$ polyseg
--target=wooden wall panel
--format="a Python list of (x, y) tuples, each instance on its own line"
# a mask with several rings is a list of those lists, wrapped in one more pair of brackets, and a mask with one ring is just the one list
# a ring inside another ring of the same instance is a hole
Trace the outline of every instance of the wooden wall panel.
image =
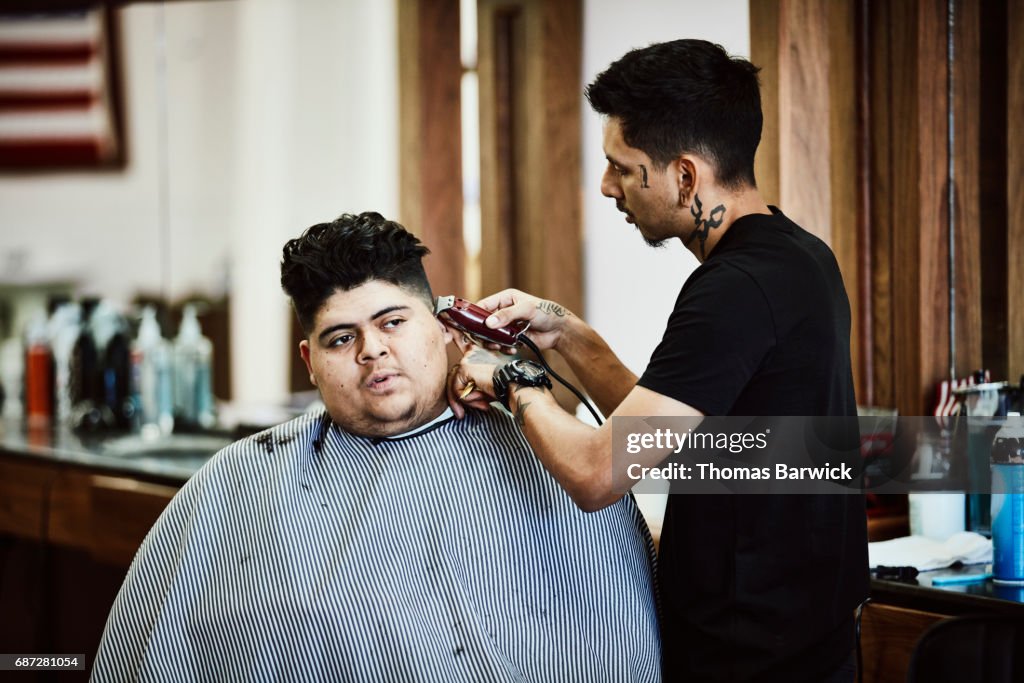
[[(478, 63), (481, 123), (481, 217), (482, 221), (481, 284), (484, 295), (512, 286), (560, 303), (582, 315), (582, 298), (581, 110), (583, 105), (582, 84), (582, 3), (578, 0), (478, 0)], [(570, 411), (577, 402), (566, 390), (556, 386), (555, 396)], [(573, 378), (560, 358), (548, 358), (558, 372)]]
[(751, 61), (760, 68), (763, 127), (761, 139), (755, 159), (755, 177), (760, 193), (769, 205), (779, 205), (781, 201), (780, 183), (779, 138), (779, 0), (751, 0), (749, 5), (751, 34)]
[(482, 290), (487, 294), (511, 286), (557, 301), (579, 313), (582, 305), (581, 113), (582, 103), (582, 4), (577, 0), (480, 0), (478, 14), (481, 135)]
[(893, 114), (892, 146), (894, 150), (892, 174), (894, 230), (893, 287), (895, 407), (904, 415), (926, 414), (932, 406), (935, 382), (945, 376), (948, 367), (947, 240), (944, 184), (946, 161), (945, 34), (937, 29), (944, 25), (944, 4), (934, 0), (922, 0), (916, 3), (892, 3), (893, 25), (905, 29), (892, 46)]
[[(869, 5), (867, 0), (852, 0), (850, 10), (833, 21), (852, 21), (852, 29), (847, 35), (852, 44), (854, 78), (849, 85), (852, 91), (849, 104), (853, 109), (853, 135), (854, 153), (847, 158), (855, 160), (856, 168), (853, 181), (856, 211), (855, 222), (856, 239), (853, 247), (856, 253), (856, 295), (852, 297), (854, 319), (852, 347), (855, 352), (854, 367), (858, 400), (862, 406), (876, 406), (873, 371), (874, 363), (874, 325), (871, 302), (874, 295), (871, 268), (871, 211), (872, 207), (871, 174), (873, 155), (871, 147), (870, 128), (873, 107), (871, 98), (872, 74), (872, 56), (867, 39), (870, 29)], [(843, 230), (846, 226), (836, 222), (836, 230)]]
[(780, 3), (779, 96), (779, 152), (781, 208), (787, 215), (806, 230), (820, 237), (831, 245), (831, 183), (811, 180), (830, 178), (829, 160), (831, 155), (830, 126), (822, 124), (829, 121), (830, 99), (829, 65), (831, 56), (827, 0), (784, 0)]
[(478, 54), (481, 168), (481, 288), (484, 295), (500, 290), (516, 279), (513, 266), (517, 261), (517, 205), (514, 199), (519, 195), (521, 160), (515, 157), (521, 150), (515, 139), (515, 132), (522, 127), (515, 115), (517, 94), (524, 89), (522, 50), (516, 48), (524, 42), (522, 8), (517, 6), (494, 6), (481, 3), (478, 14)]
[[(807, 228), (825, 236), (838, 257), (854, 310), (853, 355), (859, 402), (895, 408), (904, 414), (925, 414), (933, 409), (936, 384), (949, 376), (964, 377), (976, 368), (991, 367), (999, 379), (1007, 378), (1005, 367), (1022, 364), (1024, 329), (1017, 261), (1024, 239), (1007, 214), (1020, 213), (1019, 203), (1000, 214), (999, 203), (991, 201), (991, 187), (1010, 177), (1005, 193), (1018, 202), (1012, 189), (1020, 186), (1019, 127), (1001, 140), (1003, 101), (990, 95), (1009, 84), (1006, 117), (1019, 126), (1019, 76), (997, 74), (1000, 29), (1020, 18), (993, 19), (994, 13), (1021, 11), (1000, 0), (955, 4), (954, 133), (955, 186), (948, 182), (947, 3), (940, 0), (822, 2), (818, 0), (751, 0), (751, 57), (762, 66), (766, 129), (756, 169), (763, 187), (776, 178), (783, 209)], [(954, 197), (954, 317), (950, 317), (950, 196)], [(1017, 163), (1017, 172), (999, 165), (1002, 149), (1010, 149), (1007, 163)], [(993, 116), (987, 103), (994, 103), (1000, 116)]]
[(1007, 284), (1008, 330), (1006, 338), (1009, 378), (1016, 380), (1024, 373), (1024, 194), (1021, 190), (1024, 185), (1024, 80), (1024, 33), (1020, 29), (1024, 24), (1024, 2), (1010, 0), (1007, 5), (1008, 15), (1006, 25), (1009, 29), (1007, 39), (1008, 74), (1007, 81), (1007, 173), (1006, 189), (1007, 207)]
[(462, 231), (461, 86), (462, 71), (459, 34), (459, 0), (400, 0), (398, 4), (399, 34), (400, 150), (401, 221), (429, 247), (432, 253), (425, 261), (425, 268), (435, 294), (462, 294), (465, 286), (465, 254)]
[(985, 363), (995, 378), (1007, 378), (1008, 270), (1008, 230), (1006, 180), (1008, 176), (1007, 161), (1007, 98), (1008, 94), (1007, 71), (1007, 0), (983, 0), (969, 5), (973, 12), (980, 15), (980, 34), (986, 37), (980, 42), (977, 97), (984, 106), (980, 106), (979, 136), (980, 178), (979, 206), (982, 304), (984, 312), (982, 323), (982, 350)]
[(851, 0), (835, 0), (828, 4), (828, 24), (827, 47), (830, 54), (827, 78), (829, 84), (828, 115), (830, 199), (830, 240), (837, 258), (851, 305), (851, 358), (858, 400), (864, 405), (870, 405), (865, 379), (864, 346), (866, 319), (862, 312), (868, 309), (862, 298), (860, 252), (862, 209), (859, 205), (858, 188), (861, 149), (858, 144), (858, 115), (856, 97), (857, 66), (855, 1)]
[[(916, 3), (875, 3), (881, 12), (888, 11), (891, 30), (888, 41), (893, 56), (887, 76), (893, 109), (888, 134), (874, 129), (873, 134), (886, 135), (894, 151), (888, 173), (893, 180), (892, 206), (895, 228), (893, 250), (894, 406), (904, 414), (922, 414), (933, 410), (936, 383), (951, 376), (962, 378), (983, 365), (982, 338), (984, 307), (982, 273), (989, 255), (981, 248), (979, 131), (981, 104), (979, 96), (979, 16), (976, 3), (958, 4), (955, 19), (953, 76), (954, 80), (954, 280), (949, 279), (949, 225), (947, 51), (947, 4), (938, 0), (921, 0)], [(955, 287), (954, 316), (950, 320), (950, 286)], [(871, 44), (878, 45), (882, 39), (875, 35)]]
[[(954, 218), (955, 232), (955, 276), (956, 304), (954, 321), (955, 371), (957, 377), (964, 377), (982, 366), (983, 301), (982, 270), (983, 262), (979, 196), (980, 160), (979, 117), (981, 105), (979, 94), (980, 73), (979, 68), (979, 3), (956, 3), (954, 46), (954, 154), (955, 204)], [(1005, 378), (1005, 368), (993, 368), (995, 378)], [(1005, 234), (1001, 226), (990, 226), (1000, 233)]]
[(887, 4), (865, 0), (861, 9), (866, 13), (867, 35), (863, 37), (870, 75), (867, 85), (869, 105), (867, 132), (870, 161), (868, 201), (869, 233), (868, 258), (870, 262), (871, 300), (865, 304), (870, 305), (872, 337), (861, 341), (871, 345), (872, 365), (867, 369), (873, 389), (870, 399), (872, 405), (895, 407), (895, 391), (893, 305), (893, 237), (896, 223), (893, 211), (891, 170), (893, 162), (893, 129), (892, 82), (889, 76), (892, 70), (893, 56), (890, 49), (895, 39)]
[[(528, 68), (544, 83), (531, 119), (544, 125), (538, 136), (546, 142), (531, 146), (527, 167), (530, 181), (527, 217), (533, 228), (535, 254), (541, 255), (543, 286), (544, 295), (582, 313), (583, 249), (582, 194), (582, 37), (583, 9), (580, 0), (557, 0), (543, 3), (540, 25), (543, 55), (530, 54), (532, 63)], [(533, 172), (540, 168), (545, 170), (544, 175)], [(552, 202), (552, 191), (558, 199)]]

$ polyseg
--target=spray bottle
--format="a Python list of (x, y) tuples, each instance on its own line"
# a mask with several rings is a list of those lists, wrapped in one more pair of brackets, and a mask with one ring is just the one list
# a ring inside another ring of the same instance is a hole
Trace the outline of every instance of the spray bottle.
[(1024, 427), (1019, 416), (1014, 416), (994, 437), (991, 458), (992, 491), (991, 506), (993, 552), (993, 578), (995, 582), (1014, 585), (1024, 585)]
[(171, 352), (168, 342), (163, 338), (154, 307), (146, 306), (143, 312), (138, 334), (132, 346), (132, 357), (133, 400), (136, 406), (138, 425), (143, 439), (153, 439), (170, 434), (174, 425), (171, 365)]
[(184, 309), (181, 325), (174, 343), (174, 408), (176, 424), (192, 429), (212, 427), (215, 422), (211, 381), (212, 357), (212, 345), (209, 339), (202, 335), (194, 305), (187, 305)]

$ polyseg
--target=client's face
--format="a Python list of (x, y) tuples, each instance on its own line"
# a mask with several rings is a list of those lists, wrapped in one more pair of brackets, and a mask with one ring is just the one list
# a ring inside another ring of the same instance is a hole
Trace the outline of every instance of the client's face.
[(435, 317), (425, 301), (417, 295), (390, 283), (374, 280), (348, 291), (336, 291), (318, 310), (310, 339), (300, 342), (300, 352), (330, 414), (333, 420), (347, 431), (367, 436), (390, 436), (414, 428), (438, 416), (446, 408), (445, 383), (447, 368), (446, 344), (451, 340), (451, 333)]

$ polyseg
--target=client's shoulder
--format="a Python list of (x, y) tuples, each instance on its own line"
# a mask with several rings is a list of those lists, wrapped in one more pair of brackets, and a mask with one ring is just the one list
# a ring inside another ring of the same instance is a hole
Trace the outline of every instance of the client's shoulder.
[(512, 415), (498, 403), (493, 403), (489, 411), (468, 411), (466, 416), (457, 428), (470, 434), (486, 438), (491, 441), (516, 450), (532, 453), (532, 449)]
[(243, 466), (260, 462), (269, 458), (277, 462), (291, 454), (300, 454), (309, 449), (318, 438), (318, 433), (327, 428), (325, 412), (319, 412), (306, 414), (236, 441), (223, 448), (212, 457), (200, 472)]

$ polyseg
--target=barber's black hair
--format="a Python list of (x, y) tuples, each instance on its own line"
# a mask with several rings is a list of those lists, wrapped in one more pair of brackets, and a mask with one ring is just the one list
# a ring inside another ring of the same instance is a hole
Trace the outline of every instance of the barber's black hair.
[(421, 260), (429, 251), (418, 239), (397, 222), (387, 220), (377, 212), (365, 212), (357, 215), (345, 214), (330, 223), (320, 223), (307, 228), (300, 237), (288, 241), (284, 246), (281, 267), (281, 285), (290, 298), (304, 331), (309, 334), (313, 331), (315, 316), (326, 300), (339, 290), (350, 290), (373, 280), (381, 280), (407, 289), (419, 296), (432, 308), (432, 293)]
[(703, 40), (682, 39), (632, 50), (611, 65), (586, 88), (585, 94), (595, 112), (620, 119), (625, 143), (644, 151), (660, 169), (685, 152), (699, 154), (714, 166), (718, 182), (727, 187), (755, 186), (753, 163), (763, 124), (757, 68), (745, 59), (732, 57), (720, 46)]

